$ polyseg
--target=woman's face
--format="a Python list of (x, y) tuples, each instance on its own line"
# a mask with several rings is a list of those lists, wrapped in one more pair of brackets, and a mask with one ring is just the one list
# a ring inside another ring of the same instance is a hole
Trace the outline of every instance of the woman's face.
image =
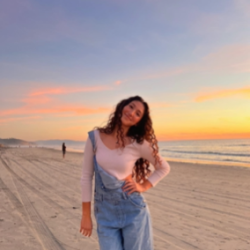
[(122, 113), (121, 121), (124, 126), (126, 126), (130, 127), (135, 125), (140, 121), (143, 116), (144, 112), (144, 106), (142, 102), (138, 101), (133, 101), (128, 104), (129, 105), (124, 106)]

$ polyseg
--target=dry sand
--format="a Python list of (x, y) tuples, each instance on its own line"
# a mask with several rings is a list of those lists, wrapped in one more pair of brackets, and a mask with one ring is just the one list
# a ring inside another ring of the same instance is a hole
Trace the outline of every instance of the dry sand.
[[(94, 222), (94, 232), (92, 238), (86, 238), (79, 233), (79, 229), (81, 214), (81, 193), (80, 184), (81, 166), (83, 155), (79, 153), (67, 153), (64, 160), (60, 151), (50, 149), (26, 148), (1, 148), (0, 156), (0, 250), (36, 250), (44, 249), (48, 250), (77, 249), (95, 250), (99, 249)], [(163, 180), (154, 188), (148, 191), (145, 195), (151, 212), (153, 224), (155, 250), (250, 250), (250, 168), (195, 164), (172, 162), (170, 175)]]

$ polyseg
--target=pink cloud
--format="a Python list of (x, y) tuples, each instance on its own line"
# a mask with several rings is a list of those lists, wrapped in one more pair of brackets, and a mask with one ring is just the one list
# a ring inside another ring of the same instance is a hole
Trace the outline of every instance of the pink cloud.
[(120, 85), (122, 82), (119, 80), (115, 82), (115, 85)]

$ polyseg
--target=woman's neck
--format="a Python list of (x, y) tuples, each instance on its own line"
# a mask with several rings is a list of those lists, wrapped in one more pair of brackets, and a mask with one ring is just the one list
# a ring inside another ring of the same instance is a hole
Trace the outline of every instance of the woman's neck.
[[(129, 127), (123, 126), (122, 125), (123, 136), (126, 137), (127, 135), (127, 133), (129, 129)], [(118, 127), (116, 126), (112, 134), (113, 136), (117, 137), (118, 129)]]
[[(118, 127), (116, 127), (112, 133), (111, 135), (115, 138), (116, 141), (117, 139), (119, 140), (115, 142), (118, 144), (116, 145), (122, 145), (124, 142), (124, 145), (130, 144), (131, 142), (131, 138), (127, 136), (127, 133), (129, 129), (129, 127), (122, 127), (123, 134), (121, 139), (121, 135), (119, 135), (119, 139), (118, 138)], [(121, 142), (122, 140), (123, 142), (123, 143)]]

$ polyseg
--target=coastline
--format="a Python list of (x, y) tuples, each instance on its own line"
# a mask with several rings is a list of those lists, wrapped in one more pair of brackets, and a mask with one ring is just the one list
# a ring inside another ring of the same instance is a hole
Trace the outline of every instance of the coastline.
[[(210, 165), (226, 166), (237, 167), (245, 167), (250, 168), (250, 162), (248, 163), (235, 162), (223, 161), (211, 161), (205, 160), (187, 159), (178, 159), (166, 157), (162, 157), (167, 161), (170, 162), (189, 163), (193, 164)], [(75, 149), (69, 148), (68, 147), (67, 152), (74, 153), (84, 154), (84, 151), (79, 149)], [(54, 148), (50, 147), (39, 146), (35, 148), (44, 148), (51, 149), (59, 151), (61, 151), (61, 149), (53, 147)], [(26, 148), (28, 148), (27, 146)]]
[(190, 159), (176, 159), (164, 157), (165, 160), (169, 162), (187, 163), (193, 164), (210, 165), (224, 166), (239, 167), (243, 167), (250, 168), (250, 162), (249, 164), (247, 163), (231, 162), (213, 161), (198, 160)]

